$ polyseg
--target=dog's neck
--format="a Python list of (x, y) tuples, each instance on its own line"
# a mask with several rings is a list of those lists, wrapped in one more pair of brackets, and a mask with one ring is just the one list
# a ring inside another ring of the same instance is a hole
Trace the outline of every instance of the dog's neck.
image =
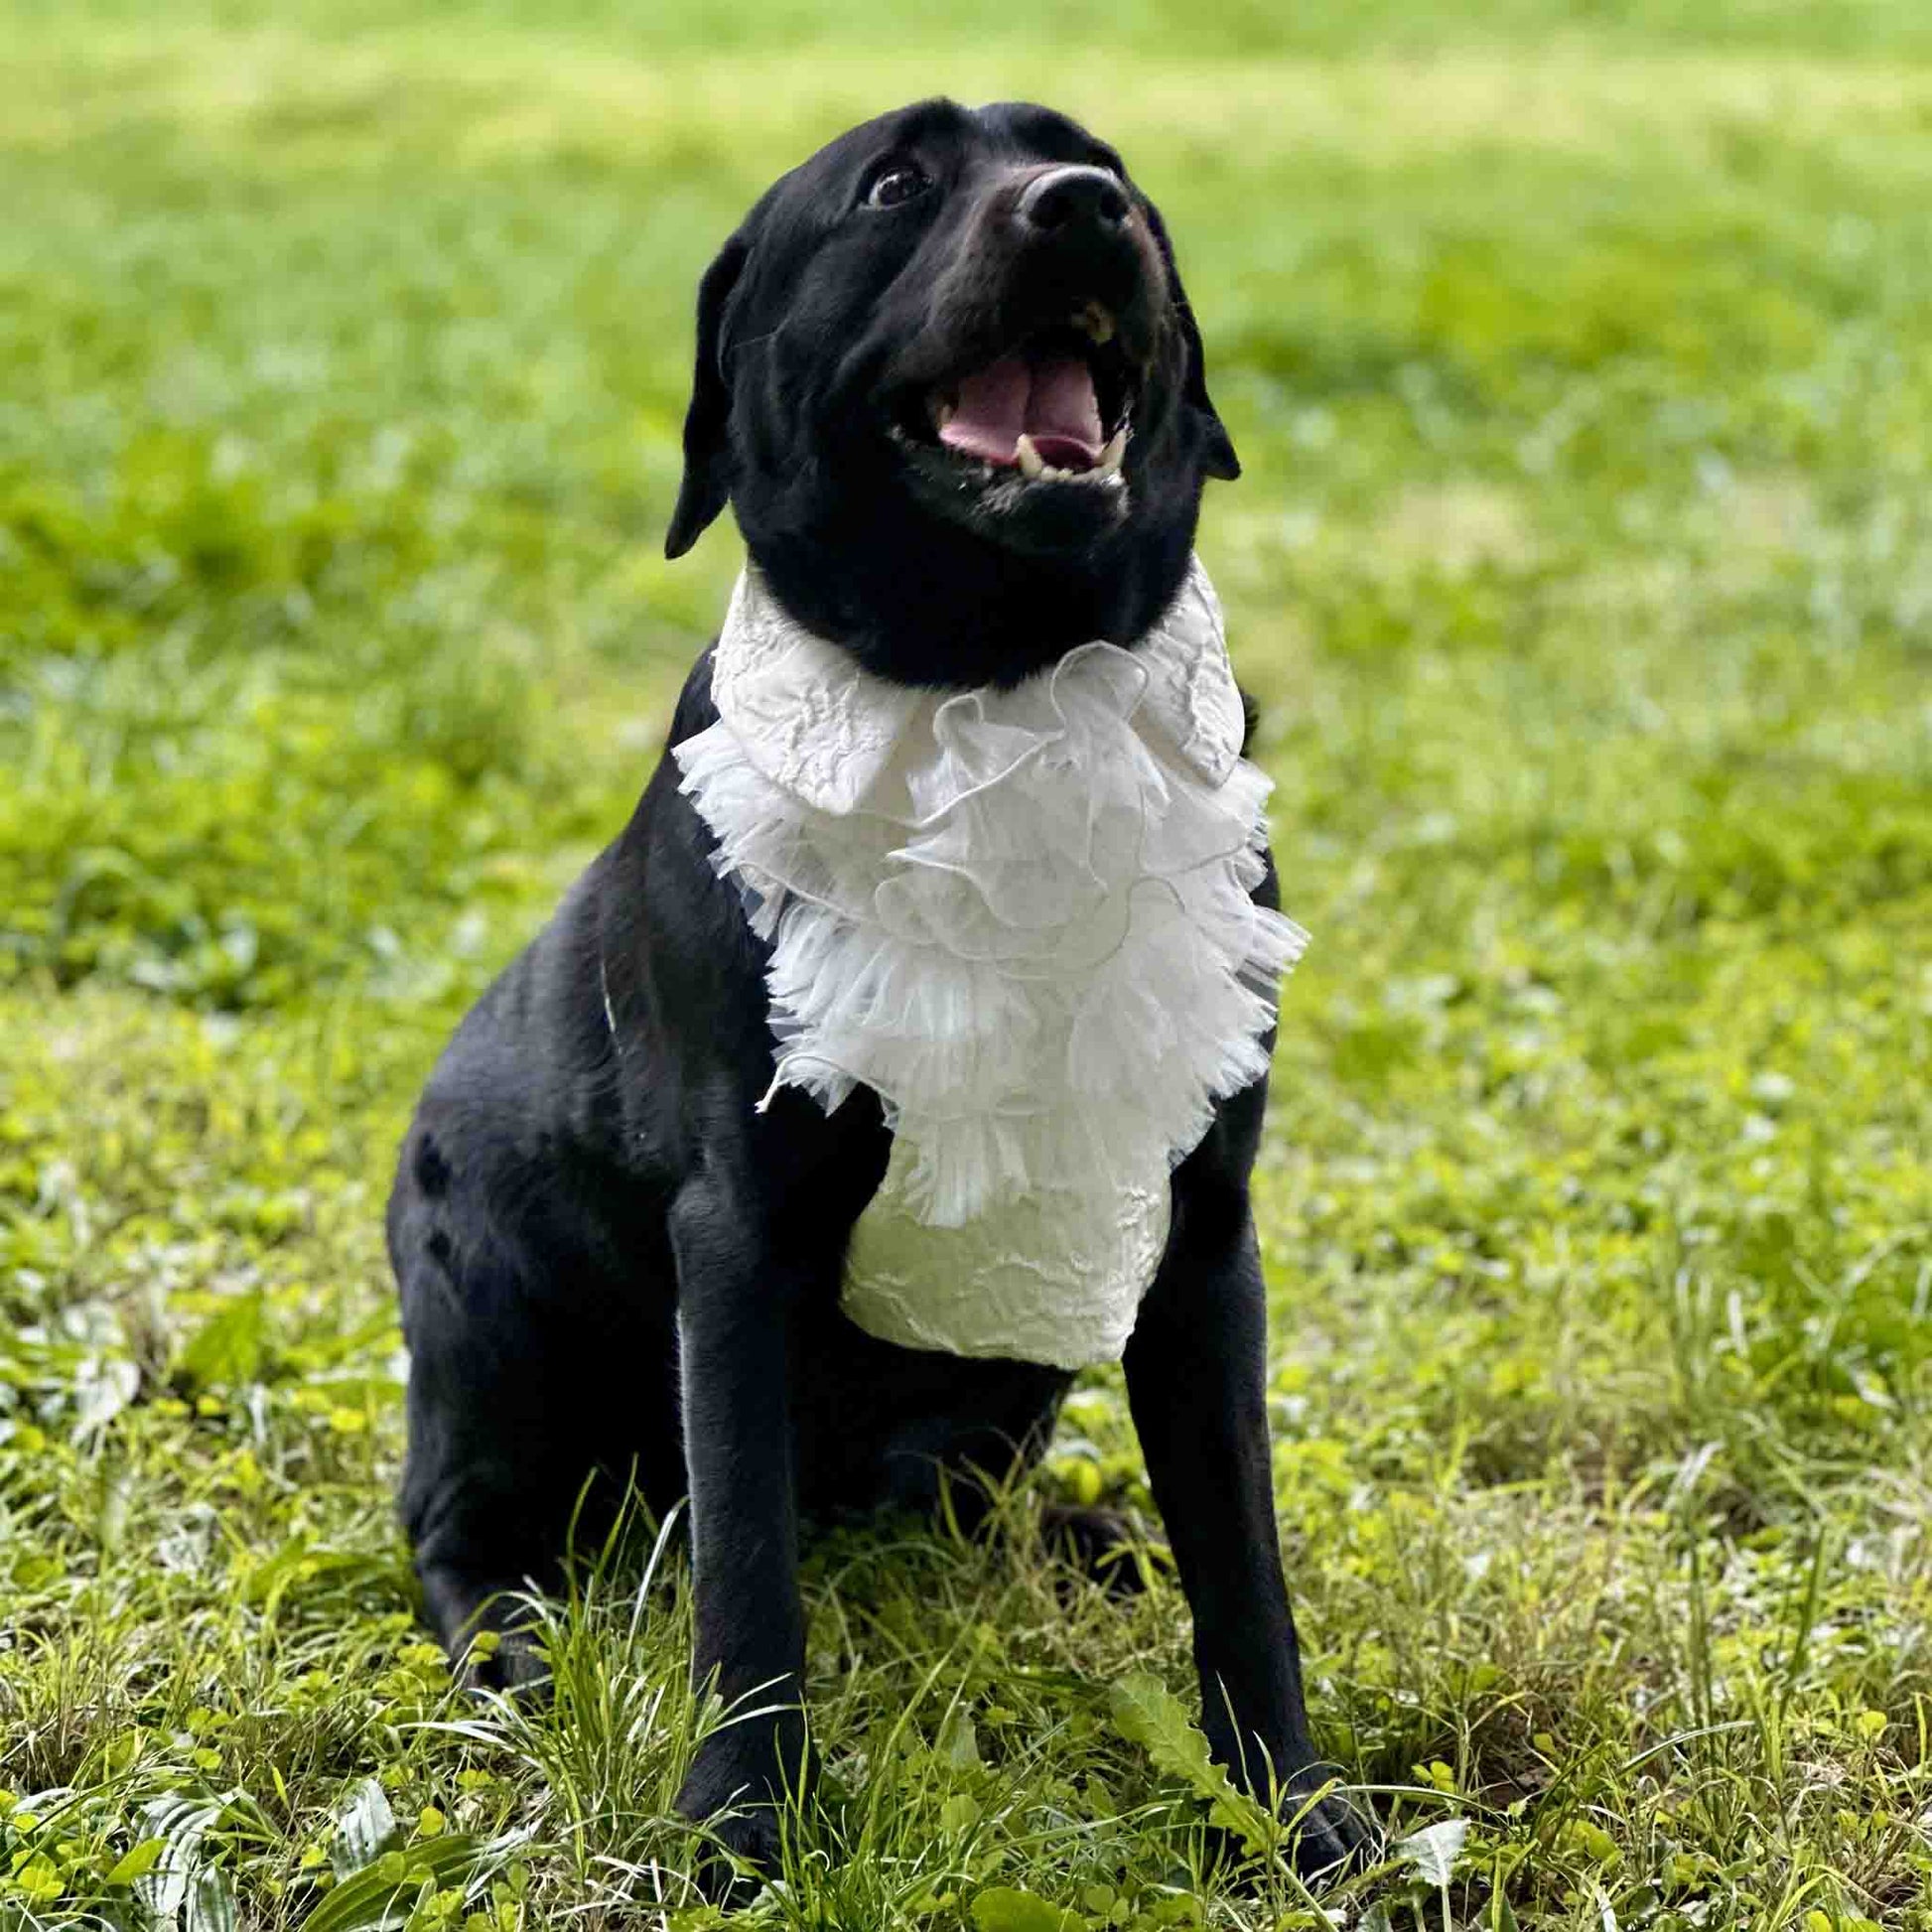
[(911, 1346), (1074, 1364), (1118, 1356), (1167, 1235), (1168, 1172), (1204, 1134), (1216, 1102), (1265, 1072), (1276, 981), (1304, 943), (1299, 927), (1251, 902), (1262, 872), (1267, 778), (1241, 757), (1243, 718), (1211, 586), (1196, 563), (1171, 607), (1133, 649), (1088, 642), (1016, 687), (943, 694), (882, 680), (789, 617), (754, 570), (742, 577), (712, 664), (718, 724), (677, 747), (685, 787), (718, 840), (715, 864), (745, 892), (749, 920), (772, 948), (767, 977), (778, 1085), (799, 1085), (832, 1110), (860, 1083), (878, 1092), (896, 1139), (887, 1177), (851, 1242), (845, 1308), (863, 1327)]
[(1190, 556), (1196, 513), (1192, 509), (1108, 542), (1078, 570), (1003, 550), (964, 530), (933, 524), (929, 518), (874, 520), (825, 532), (794, 531), (756, 520), (761, 579), (771, 595), (806, 628), (845, 647), (865, 668), (886, 679), (945, 691), (1017, 684), (1080, 643), (1101, 637), (1129, 643), (1160, 621), (1198, 566)]

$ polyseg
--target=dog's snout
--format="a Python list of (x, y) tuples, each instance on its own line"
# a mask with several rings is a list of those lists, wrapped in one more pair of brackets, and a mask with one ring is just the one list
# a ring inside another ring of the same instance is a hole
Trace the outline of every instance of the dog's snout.
[(1027, 185), (1016, 209), (1022, 225), (1042, 232), (1060, 229), (1075, 223), (1087, 223), (1105, 229), (1120, 229), (1131, 211), (1128, 197), (1118, 178), (1104, 169), (1091, 166), (1067, 165), (1046, 170)]

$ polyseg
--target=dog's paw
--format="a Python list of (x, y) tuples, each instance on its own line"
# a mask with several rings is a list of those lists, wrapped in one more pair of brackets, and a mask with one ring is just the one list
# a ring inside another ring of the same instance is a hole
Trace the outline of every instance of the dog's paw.
[(540, 1707), (552, 1697), (551, 1672), (546, 1654), (527, 1630), (513, 1627), (481, 1632), (472, 1639), (454, 1671), (460, 1686), (474, 1693), (503, 1692)]
[(1141, 1594), (1147, 1587), (1146, 1563), (1160, 1565), (1170, 1560), (1164, 1545), (1149, 1541), (1138, 1522), (1126, 1512), (1104, 1508), (1046, 1504), (1040, 1511), (1039, 1534), (1046, 1549), (1117, 1596)]
[(1298, 1874), (1304, 1878), (1332, 1880), (1373, 1860), (1382, 1837), (1365, 1805), (1340, 1788), (1323, 1789), (1333, 1783), (1333, 1772), (1317, 1765), (1293, 1777), (1281, 1797), (1280, 1815), (1290, 1831), (1289, 1852)]
[(1278, 1814), (1283, 1830), (1272, 1856), (1262, 1856), (1250, 1839), (1218, 1824), (1205, 1829), (1206, 1852), (1221, 1879), (1239, 1893), (1253, 1893), (1265, 1887), (1275, 1858), (1287, 1863), (1302, 1881), (1321, 1889), (1372, 1863), (1379, 1854), (1382, 1837), (1367, 1806), (1335, 1785), (1332, 1767), (1315, 1766), (1294, 1776), (1278, 1792)]
[(694, 1873), (700, 1892), (709, 1903), (736, 1910), (752, 1904), (767, 1879), (781, 1873), (782, 1850), (776, 1802), (741, 1805), (708, 1818), (703, 1825), (707, 1842)]
[[(675, 1800), (678, 1814), (703, 1827), (709, 1844), (698, 1869), (698, 1883), (708, 1901), (737, 1907), (751, 1902), (765, 1879), (781, 1871), (780, 1812), (787, 1800), (778, 1768), (785, 1753), (780, 1738), (759, 1726), (744, 1724), (715, 1734), (700, 1750)], [(762, 1744), (753, 1741), (754, 1732), (761, 1732)]]

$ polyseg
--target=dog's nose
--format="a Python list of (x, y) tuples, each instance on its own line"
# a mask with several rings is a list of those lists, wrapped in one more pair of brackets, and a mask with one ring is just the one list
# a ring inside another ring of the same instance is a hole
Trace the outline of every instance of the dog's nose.
[(1130, 211), (1129, 200), (1118, 178), (1102, 168), (1069, 164), (1050, 169), (1035, 177), (1022, 194), (1017, 212), (1023, 225), (1041, 232), (1058, 229), (1076, 221), (1112, 230), (1124, 224)]

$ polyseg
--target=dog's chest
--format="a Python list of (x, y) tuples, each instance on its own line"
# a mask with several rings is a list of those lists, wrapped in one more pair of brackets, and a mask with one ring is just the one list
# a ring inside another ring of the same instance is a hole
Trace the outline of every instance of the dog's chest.
[(1119, 1356), (1167, 1242), (1170, 1168), (1199, 1141), (1216, 1101), (1262, 1073), (1277, 977), (1301, 949), (1300, 930), (1248, 897), (1260, 876), (1266, 779), (1240, 757), (1241, 717), (1211, 593), (1197, 570), (1166, 623), (1133, 651), (1087, 644), (1016, 690), (931, 695), (884, 683), (790, 621), (748, 571), (713, 661), (719, 723), (676, 748), (685, 787), (717, 838), (716, 866), (742, 888), (753, 926), (772, 945), (767, 981), (779, 1084), (804, 1086), (830, 1111), (862, 1083), (877, 1091), (896, 1138), (886, 1179), (853, 1230), (843, 1306), (862, 1328), (907, 1346), (1075, 1366)]

